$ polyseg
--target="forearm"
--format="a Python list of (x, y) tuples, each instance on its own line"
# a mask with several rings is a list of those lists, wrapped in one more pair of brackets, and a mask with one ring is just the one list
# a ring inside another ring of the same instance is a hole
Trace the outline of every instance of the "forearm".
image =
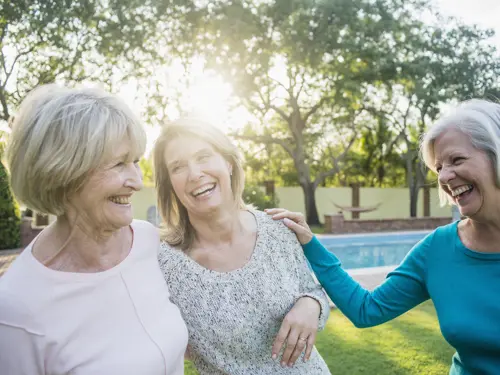
[(392, 280), (388, 280), (372, 292), (365, 289), (346, 272), (342, 269), (340, 261), (335, 255), (330, 252), (314, 237), (309, 243), (303, 246), (305, 254), (311, 265), (318, 279), (335, 305), (358, 327), (369, 327), (381, 324), (400, 315), (428, 298), (421, 289), (418, 281), (412, 278), (410, 274), (400, 273), (394, 273)]
[(323, 330), (329, 317), (330, 313), (330, 306), (329, 301), (327, 296), (320, 285), (316, 285), (316, 287), (309, 290), (301, 294), (300, 298), (306, 297), (314, 299), (319, 305), (320, 309), (320, 314), (318, 320), (318, 331)]

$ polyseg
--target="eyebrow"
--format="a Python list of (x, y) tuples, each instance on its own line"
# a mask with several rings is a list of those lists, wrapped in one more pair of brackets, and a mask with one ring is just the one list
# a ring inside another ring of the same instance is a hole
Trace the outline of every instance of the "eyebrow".
[(212, 149), (207, 147), (205, 148), (204, 148), (198, 151), (194, 154), (196, 156), (200, 154), (208, 152), (211, 153), (212, 151)]
[[(208, 152), (208, 153), (212, 153), (213, 151), (213, 150), (207, 147), (199, 150), (192, 155), (194, 156), (198, 156), (201, 154)], [(181, 161), (179, 160), (173, 160), (167, 163), (167, 168), (170, 167), (180, 164)]]

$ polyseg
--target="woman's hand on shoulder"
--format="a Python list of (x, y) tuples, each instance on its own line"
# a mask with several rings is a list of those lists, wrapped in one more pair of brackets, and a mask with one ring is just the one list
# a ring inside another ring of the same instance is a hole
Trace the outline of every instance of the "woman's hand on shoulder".
[(284, 224), (293, 231), (294, 231), (300, 243), (304, 245), (311, 241), (313, 234), (310, 228), (307, 223), (303, 214), (299, 212), (292, 212), (285, 209), (279, 208), (273, 208), (263, 210), (275, 220), (283, 220)]
[(275, 360), (285, 344), (286, 346), (281, 359), (281, 366), (292, 367), (305, 348), (304, 361), (309, 360), (315, 341), (318, 328), (318, 321), (321, 311), (321, 307), (318, 301), (308, 296), (305, 296), (298, 299), (296, 303), (285, 317), (272, 347), (272, 358)]

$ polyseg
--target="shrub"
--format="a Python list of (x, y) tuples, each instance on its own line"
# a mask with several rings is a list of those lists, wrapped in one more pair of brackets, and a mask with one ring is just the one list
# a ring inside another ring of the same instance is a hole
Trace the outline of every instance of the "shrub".
[(20, 212), (17, 203), (14, 199), (9, 186), (7, 172), (1, 161), (0, 163), (0, 249), (11, 249), (20, 247)]
[(253, 205), (256, 209), (263, 210), (269, 208), (278, 207), (279, 201), (276, 196), (266, 195), (262, 188), (254, 185), (246, 185), (243, 194), (243, 198), (246, 204)]

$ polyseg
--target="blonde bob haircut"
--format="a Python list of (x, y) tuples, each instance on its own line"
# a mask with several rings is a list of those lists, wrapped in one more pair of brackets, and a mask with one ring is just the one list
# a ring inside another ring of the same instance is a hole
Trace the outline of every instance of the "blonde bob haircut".
[(128, 158), (133, 160), (143, 155), (146, 144), (146, 136), (143, 126), (125, 103), (103, 90), (94, 88), (66, 88), (55, 85), (46, 85), (35, 89), (25, 98), (13, 120), (7, 147), (7, 161), (10, 172), (10, 183), (15, 196), (28, 207), (39, 212), (59, 216), (65, 214), (69, 198), (82, 187), (88, 177), (96, 170), (112, 158), (117, 147), (124, 142), (130, 142), (131, 148)]
[(155, 179), (159, 211), (163, 221), (160, 237), (170, 245), (180, 247), (184, 252), (192, 246), (195, 234), (190, 222), (187, 211), (174, 192), (168, 171), (165, 153), (166, 148), (170, 142), (174, 142), (178, 137), (190, 137), (200, 139), (211, 145), (232, 167), (231, 183), (234, 205), (239, 209), (247, 209), (242, 197), (245, 180), (241, 157), (237, 148), (225, 134), (217, 128), (197, 119), (184, 118), (164, 125), (154, 147), (153, 156)]
[[(489, 157), (494, 173), (496, 186), (500, 188), (500, 104), (485, 100), (479, 99), (473, 99), (461, 103), (449, 113), (436, 122), (422, 138), (420, 150), (421, 156), (428, 168), (437, 173), (435, 163), (435, 158), (434, 145), (437, 138), (447, 130), (455, 129), (468, 136), (472, 146), (478, 150), (485, 152)], [(451, 198), (439, 186), (439, 195), (441, 205), (452, 204)]]

